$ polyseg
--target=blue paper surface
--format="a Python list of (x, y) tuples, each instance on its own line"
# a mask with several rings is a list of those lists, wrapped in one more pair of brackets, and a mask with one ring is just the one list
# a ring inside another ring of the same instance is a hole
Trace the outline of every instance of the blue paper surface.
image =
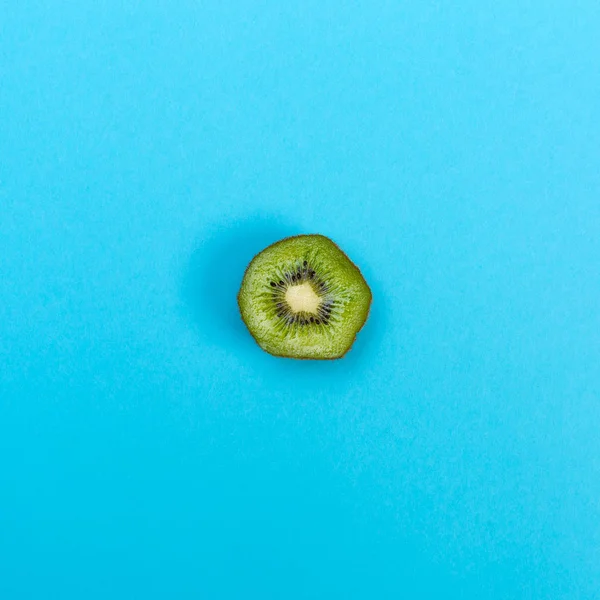
[[(3, 2), (0, 11), (0, 599), (139, 599), (591, 599), (600, 597), (600, 68), (600, 6), (596, 1), (516, 2), (318, 1), (42, 2)], [(372, 315), (347, 358), (332, 362), (299, 362), (271, 357), (258, 349), (239, 318), (235, 299), (245, 266), (257, 251), (284, 236), (318, 232), (334, 239), (361, 269), (373, 290)]]

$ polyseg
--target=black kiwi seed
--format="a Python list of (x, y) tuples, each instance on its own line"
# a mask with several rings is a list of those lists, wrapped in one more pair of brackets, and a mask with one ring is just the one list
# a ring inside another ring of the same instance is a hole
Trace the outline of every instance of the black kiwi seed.
[(276, 283), (272, 281), (271, 280), (270, 284), (272, 287), (276, 287)]
[(308, 263), (305, 259), (303, 262), (303, 266), (306, 267), (307, 267)]
[(296, 275), (294, 273), (291, 277), (292, 281), (296, 282), (295, 281), (296, 279)]
[(284, 282), (280, 280), (279, 283), (279, 285), (283, 286), (284, 284)]
[(315, 320), (315, 324), (318, 324), (316, 325), (320, 324), (320, 319), (318, 318), (316, 319)]

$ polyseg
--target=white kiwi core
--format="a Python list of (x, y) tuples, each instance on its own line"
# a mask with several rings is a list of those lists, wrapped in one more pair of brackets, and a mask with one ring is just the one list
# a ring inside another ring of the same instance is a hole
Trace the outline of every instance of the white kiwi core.
[(304, 282), (298, 285), (293, 285), (287, 288), (285, 295), (285, 299), (291, 310), (295, 313), (305, 312), (316, 314), (321, 303), (321, 299), (314, 290), (312, 286), (309, 282)]

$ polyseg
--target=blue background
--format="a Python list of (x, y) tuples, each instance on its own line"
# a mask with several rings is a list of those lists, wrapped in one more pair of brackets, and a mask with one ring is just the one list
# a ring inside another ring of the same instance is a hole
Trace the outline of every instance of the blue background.
[[(600, 4), (594, 0), (418, 2), (403, 1), (64, 2), (1, 2), (0, 7), (0, 599), (299, 598), (591, 599), (600, 597)], [(238, 317), (235, 298), (244, 268), (255, 252), (281, 237), (305, 232), (329, 235), (359, 264), (375, 292), (372, 316), (346, 360), (322, 364), (276, 359), (258, 350)]]

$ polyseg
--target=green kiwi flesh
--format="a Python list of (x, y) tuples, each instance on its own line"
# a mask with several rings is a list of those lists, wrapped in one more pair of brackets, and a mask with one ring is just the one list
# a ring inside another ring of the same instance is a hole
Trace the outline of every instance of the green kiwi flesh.
[(266, 248), (252, 260), (245, 273), (238, 296), (238, 303), (243, 320), (259, 346), (272, 355), (303, 359), (333, 359), (342, 357), (350, 348), (368, 316), (372, 295), (370, 289), (358, 268), (334, 242), (322, 235), (302, 235), (284, 239)]

